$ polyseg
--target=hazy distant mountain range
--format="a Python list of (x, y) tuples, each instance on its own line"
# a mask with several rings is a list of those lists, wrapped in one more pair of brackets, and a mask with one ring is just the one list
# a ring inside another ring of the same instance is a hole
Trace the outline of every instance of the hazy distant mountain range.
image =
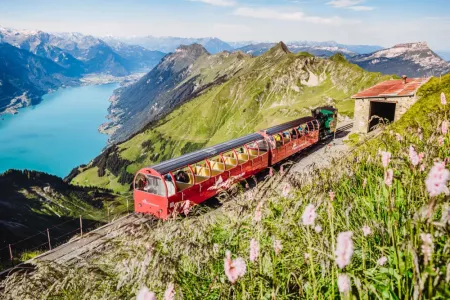
[[(2, 42), (2, 63), (0, 90), (0, 113), (7, 108), (11, 109), (39, 102), (40, 96), (61, 86), (81, 84), (78, 79), (89, 74), (105, 74), (115, 76), (123, 76), (140, 71), (148, 72), (155, 66), (170, 52), (176, 52), (181, 45), (199, 44), (210, 54), (238, 51), (258, 57), (276, 45), (272, 42), (261, 43), (252, 41), (234, 42), (226, 42), (214, 37), (202, 38), (161, 37), (146, 36), (142, 37), (115, 37), (109, 36), (100, 38), (78, 33), (49, 33), (41, 31), (21, 30), (7, 28), (0, 26), (0, 45)], [(375, 45), (346, 45), (331, 41), (324, 42), (295, 41), (286, 43), (287, 48), (294, 53), (306, 52), (321, 57), (329, 57), (340, 52), (350, 61), (357, 64), (366, 70), (398, 75), (419, 76), (441, 75), (450, 71), (449, 63), (443, 60), (424, 43), (403, 44), (387, 49)], [(171, 74), (161, 74), (162, 78), (167, 78)]]

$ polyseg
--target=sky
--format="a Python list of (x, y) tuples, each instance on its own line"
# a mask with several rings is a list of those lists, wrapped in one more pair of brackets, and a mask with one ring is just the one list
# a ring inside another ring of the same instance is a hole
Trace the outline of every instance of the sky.
[(161, 36), (198, 37), (214, 36), (226, 41), (294, 41), (299, 40), (322, 41), (335, 41), (346, 44), (365, 44), (389, 47), (399, 43), (426, 41), (432, 49), (450, 51), (450, 0), (125, 0), (0, 0), (0, 25), (17, 29), (36, 29), (52, 32), (78, 32), (99, 36), (109, 35), (122, 36), (143, 36), (148, 35)]

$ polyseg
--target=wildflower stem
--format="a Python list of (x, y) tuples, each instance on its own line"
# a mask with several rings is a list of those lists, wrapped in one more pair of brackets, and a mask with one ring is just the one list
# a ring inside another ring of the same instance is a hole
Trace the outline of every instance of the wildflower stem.
[(308, 250), (309, 254), (309, 261), (311, 276), (312, 274), (313, 283), (314, 299), (318, 298), (317, 297), (316, 286), (316, 280), (314, 267), (313, 252), (311, 249), (312, 249), (312, 237), (309, 225), (307, 228), (308, 236), (308, 242), (309, 246)]

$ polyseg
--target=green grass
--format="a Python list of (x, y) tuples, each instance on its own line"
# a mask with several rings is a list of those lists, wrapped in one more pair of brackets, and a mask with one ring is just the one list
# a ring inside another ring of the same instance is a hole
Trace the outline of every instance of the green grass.
[[(202, 57), (193, 67), (193, 74), (207, 77), (224, 71), (232, 66), (240, 71), (228, 81), (218, 86), (208, 89), (205, 93), (175, 109), (151, 128), (135, 136), (119, 145), (120, 156), (131, 162), (124, 170), (134, 175), (139, 169), (196, 150), (311, 114), (311, 108), (327, 104), (337, 105), (341, 115), (353, 116), (354, 101), (350, 97), (354, 94), (381, 81), (391, 78), (377, 73), (369, 73), (343, 59), (322, 59), (304, 53), (294, 54), (286, 54), (280, 47), (276, 47), (264, 55), (254, 58), (237, 59), (237, 54), (233, 54), (224, 60), (215, 57)], [(103, 177), (98, 176), (96, 166), (90, 165), (83, 172), (73, 179), (72, 183), (82, 185), (92, 185), (109, 188), (119, 192), (125, 192), (130, 185), (120, 185), (111, 173)], [(309, 78), (316, 76), (321, 80), (312, 86)], [(236, 67), (236, 60), (241, 64)], [(145, 147), (146, 143), (152, 146)]]
[[(282, 195), (283, 186), (275, 185), (263, 198), (241, 194), (229, 196), (222, 209), (196, 214), (207, 208), (197, 207), (189, 217), (161, 222), (154, 229), (143, 225), (117, 237), (100, 253), (89, 258), (78, 269), (58, 265), (42, 266), (32, 275), (24, 279), (23, 275), (12, 276), (0, 286), (4, 296), (44, 295), (42, 297), (80, 299), (85, 297), (115, 299), (133, 298), (142, 286), (146, 286), (161, 298), (169, 283), (174, 282), (177, 297), (187, 299), (411, 299), (449, 299), (450, 241), (448, 227), (449, 197), (442, 194), (436, 197), (430, 197), (425, 186), (425, 180), (435, 160), (442, 161), (450, 156), (450, 135), (445, 136), (445, 146), (440, 146), (436, 141), (442, 134), (436, 130), (441, 121), (450, 117), (450, 105), (442, 106), (439, 102), (440, 91), (448, 89), (449, 75), (443, 78), (440, 86), (434, 80), (420, 89), (423, 96), (399, 122), (389, 126), (381, 135), (356, 149), (349, 157), (333, 163), (332, 167), (293, 177), (289, 181), (291, 188), (289, 195)], [(335, 258), (336, 241), (339, 233), (351, 231), (354, 250), (348, 264), (342, 269), (338, 267)], [(230, 250), (233, 258), (240, 257), (247, 263), (246, 273), (233, 284), (229, 282), (224, 272), (225, 250)], [(322, 226), (320, 233), (312, 226), (304, 226), (302, 216), (308, 204), (314, 204), (317, 214), (314, 224)], [(392, 186), (384, 184), (385, 169), (381, 163), (380, 150), (390, 152), (392, 157), (387, 168), (394, 171)], [(425, 155), (420, 166), (413, 166), (408, 156), (410, 145)], [(337, 278), (344, 273), (351, 279), (351, 289), (345, 293), (339, 292)], [(433, 244), (431, 259), (425, 260), (423, 234), (431, 234)], [(259, 257), (252, 263), (249, 259), (250, 239), (256, 239), (260, 245)], [(282, 241), (283, 250), (276, 256), (273, 246), (274, 239)], [(254, 221), (256, 207), (262, 202), (262, 221)], [(420, 125), (423, 135), (421, 139), (415, 120), (427, 119)], [(363, 234), (363, 225), (372, 229), (368, 237)], [(335, 192), (334, 202), (330, 200), (329, 191)], [(385, 257), (385, 265), (379, 265), (378, 260)], [(396, 133), (400, 133), (403, 140), (396, 139)], [(425, 107), (433, 108), (426, 112)]]

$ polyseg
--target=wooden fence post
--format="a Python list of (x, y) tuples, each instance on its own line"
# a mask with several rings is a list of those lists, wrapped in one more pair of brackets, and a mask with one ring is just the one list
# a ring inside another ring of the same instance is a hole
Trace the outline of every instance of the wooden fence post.
[(7, 245), (9, 246), (9, 250), (11, 263), (14, 268), (14, 258), (13, 256), (11, 244)]
[(82, 221), (82, 217), (80, 214), (80, 230), (81, 238), (83, 235), (83, 228)]
[(52, 249), (51, 243), (49, 230), (47, 227), (47, 232), (48, 240), (49, 250), (53, 250)]

